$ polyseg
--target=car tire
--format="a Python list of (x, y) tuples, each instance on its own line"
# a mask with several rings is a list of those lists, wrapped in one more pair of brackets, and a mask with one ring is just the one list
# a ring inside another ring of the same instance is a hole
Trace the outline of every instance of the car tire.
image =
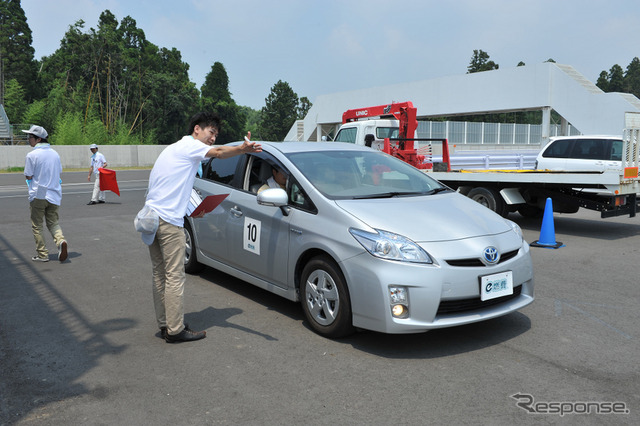
[(184, 229), (186, 243), (185, 246), (185, 257), (184, 264), (186, 273), (193, 274), (200, 272), (204, 266), (198, 262), (197, 257), (195, 244), (195, 240), (193, 235), (193, 231), (189, 222), (185, 218)]
[(503, 217), (507, 216), (509, 212), (507, 205), (498, 191), (492, 188), (479, 187), (471, 189), (467, 196), (473, 200), (483, 205)]
[(355, 330), (352, 324), (351, 304), (347, 286), (342, 273), (334, 261), (325, 255), (311, 259), (305, 266), (301, 275), (300, 290), (302, 307), (306, 318), (313, 330), (323, 336), (330, 338), (339, 338), (352, 334)]

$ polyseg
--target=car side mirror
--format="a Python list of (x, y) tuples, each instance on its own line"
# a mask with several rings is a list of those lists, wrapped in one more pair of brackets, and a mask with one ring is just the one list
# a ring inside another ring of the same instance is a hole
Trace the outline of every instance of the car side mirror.
[(280, 188), (270, 188), (264, 190), (257, 194), (257, 201), (260, 205), (280, 207), (288, 205), (288, 197), (286, 191)]
[(257, 201), (259, 205), (279, 207), (281, 210), (284, 216), (288, 216), (289, 212), (288, 203), (288, 197), (286, 191), (280, 188), (270, 188), (262, 191), (257, 194)]

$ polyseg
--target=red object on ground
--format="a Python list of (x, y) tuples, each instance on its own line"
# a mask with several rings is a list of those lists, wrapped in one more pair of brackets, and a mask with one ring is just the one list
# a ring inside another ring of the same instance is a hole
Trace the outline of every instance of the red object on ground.
[(116, 176), (116, 172), (113, 170), (103, 168), (99, 168), (100, 176), (100, 191), (111, 191), (120, 196), (119, 188), (117, 183)]

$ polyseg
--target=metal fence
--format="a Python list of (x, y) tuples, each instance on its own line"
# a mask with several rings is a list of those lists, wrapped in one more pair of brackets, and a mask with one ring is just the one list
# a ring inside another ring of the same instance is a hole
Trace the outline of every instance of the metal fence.
[[(442, 122), (419, 121), (416, 137), (421, 138), (447, 138), (450, 144), (459, 144), (480, 145), (484, 144), (501, 145), (539, 145), (543, 142), (542, 137), (542, 125), (503, 123), (469, 122), (446, 121)], [(557, 136), (561, 134), (561, 125), (550, 125), (550, 136)], [(569, 135), (580, 135), (579, 131), (569, 124)]]

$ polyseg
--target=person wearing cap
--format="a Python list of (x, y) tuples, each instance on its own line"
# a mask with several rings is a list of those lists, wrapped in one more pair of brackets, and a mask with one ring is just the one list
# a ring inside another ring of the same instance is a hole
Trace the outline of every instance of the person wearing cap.
[[(134, 221), (136, 229), (141, 232), (142, 240), (148, 245), (153, 269), (152, 277), (154, 305), (157, 323), (163, 338), (169, 343), (193, 341), (206, 337), (206, 331), (192, 331), (184, 322), (184, 286), (186, 279), (184, 265), (186, 242), (183, 226), (197, 170), (201, 162), (210, 157), (227, 158), (249, 152), (261, 152), (261, 146), (249, 140), (250, 132), (242, 144), (233, 146), (221, 145), (214, 145), (221, 126), (219, 117), (213, 113), (202, 112), (192, 116), (188, 130), (188, 135), (164, 149), (158, 157), (151, 171), (145, 205)], [(157, 216), (157, 225), (153, 216)]]
[(28, 135), (29, 144), (34, 149), (28, 153), (26, 157), (24, 172), (27, 181), (30, 207), (32, 230), (35, 239), (37, 255), (32, 257), (32, 261), (49, 262), (49, 255), (43, 234), (43, 220), (45, 220), (47, 227), (51, 234), (58, 249), (58, 261), (63, 262), (68, 258), (68, 246), (59, 223), (59, 207), (61, 203), (62, 195), (60, 175), (62, 171), (61, 161), (57, 152), (51, 148), (47, 140), (48, 134), (44, 128), (40, 126), (33, 125), (29, 130), (21, 130)]
[(98, 152), (98, 147), (95, 143), (90, 145), (90, 150), (92, 154), (90, 161), (90, 168), (88, 177), (88, 181), (92, 180), (91, 179), (91, 175), (94, 174), (95, 178), (94, 186), (91, 201), (86, 205), (94, 205), (100, 203), (105, 203), (105, 192), (100, 190), (100, 174), (99, 169), (107, 166), (106, 158), (102, 153)]

